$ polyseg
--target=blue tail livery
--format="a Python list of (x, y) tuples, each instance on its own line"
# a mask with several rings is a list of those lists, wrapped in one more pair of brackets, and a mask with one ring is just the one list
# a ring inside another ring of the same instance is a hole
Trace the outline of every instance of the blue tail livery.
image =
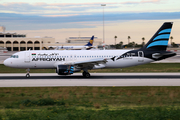
[(94, 37), (93, 35), (89, 41), (85, 46), (92, 46), (93, 45)]
[(114, 61), (117, 60), (124, 58), (124, 56), (125, 56), (133, 55), (138, 57), (140, 56), (144, 56), (142, 57), (146, 58), (156, 61), (161, 60), (166, 58), (171, 57), (176, 55), (177, 54), (172, 52), (166, 51), (167, 48), (170, 35), (173, 23), (171, 22), (165, 22), (153, 36), (145, 46), (137, 50), (135, 50), (129, 51), (120, 56), (121, 57), (116, 58), (116, 57), (111, 59)]
[(152, 50), (158, 50), (163, 51), (161, 50), (166, 50), (167, 46), (168, 46), (168, 42), (170, 35), (173, 23), (171, 22), (165, 22), (160, 28), (149, 41), (143, 48), (143, 49)]

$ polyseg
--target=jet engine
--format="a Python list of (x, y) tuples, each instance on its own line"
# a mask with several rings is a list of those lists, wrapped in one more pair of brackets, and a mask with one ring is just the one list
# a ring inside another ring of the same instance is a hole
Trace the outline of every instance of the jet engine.
[(82, 70), (79, 68), (77, 68), (73, 65), (58, 65), (56, 71), (57, 74), (60, 75), (69, 75), (75, 73), (73, 72), (78, 72)]
[(60, 75), (67, 75), (75, 73), (74, 72), (74, 66), (72, 65), (58, 65), (56, 71), (57, 74)]

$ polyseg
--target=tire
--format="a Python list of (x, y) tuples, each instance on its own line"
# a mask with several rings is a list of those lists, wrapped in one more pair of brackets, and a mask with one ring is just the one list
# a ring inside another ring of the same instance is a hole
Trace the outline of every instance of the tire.
[(30, 76), (30, 74), (26, 74), (26, 78), (29, 78)]
[(83, 77), (88, 78), (90, 77), (90, 73), (87, 72), (83, 72)]

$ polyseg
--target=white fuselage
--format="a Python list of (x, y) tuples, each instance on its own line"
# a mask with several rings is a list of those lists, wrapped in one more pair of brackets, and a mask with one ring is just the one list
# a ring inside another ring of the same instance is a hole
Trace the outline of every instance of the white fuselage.
[(88, 48), (93, 47), (91, 46), (50, 46), (56, 49), (54, 50), (86, 50)]
[[(32, 50), (30, 51), (26, 51), (18, 52), (12, 55), (12, 57), (5, 60), (4, 63), (7, 66), (17, 68), (37, 68), (52, 69), (56, 69), (57, 65), (66, 64), (72, 64), (75, 62), (79, 62), (103, 58), (103, 59), (107, 59), (107, 61), (104, 65), (103, 63), (103, 67), (99, 67), (100, 68), (121, 68), (139, 65), (147, 63), (153, 62), (153, 60), (148, 58), (146, 58), (143, 56), (132, 56), (134, 55), (124, 56), (125, 57), (114, 61), (110, 58), (113, 58), (114, 56), (118, 57), (127, 52), (131, 50), (82, 50), (78, 51), (74, 50), (62, 50), (64, 51), (56, 50)], [(94, 68), (94, 69), (98, 68), (99, 65), (95, 67)]]

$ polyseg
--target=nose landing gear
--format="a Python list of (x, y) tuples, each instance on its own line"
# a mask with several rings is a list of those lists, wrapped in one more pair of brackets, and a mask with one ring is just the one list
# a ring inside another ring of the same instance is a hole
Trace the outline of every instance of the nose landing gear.
[(30, 73), (30, 69), (28, 68), (25, 70), (27, 71), (26, 78), (29, 78), (30, 76), (29, 71)]

